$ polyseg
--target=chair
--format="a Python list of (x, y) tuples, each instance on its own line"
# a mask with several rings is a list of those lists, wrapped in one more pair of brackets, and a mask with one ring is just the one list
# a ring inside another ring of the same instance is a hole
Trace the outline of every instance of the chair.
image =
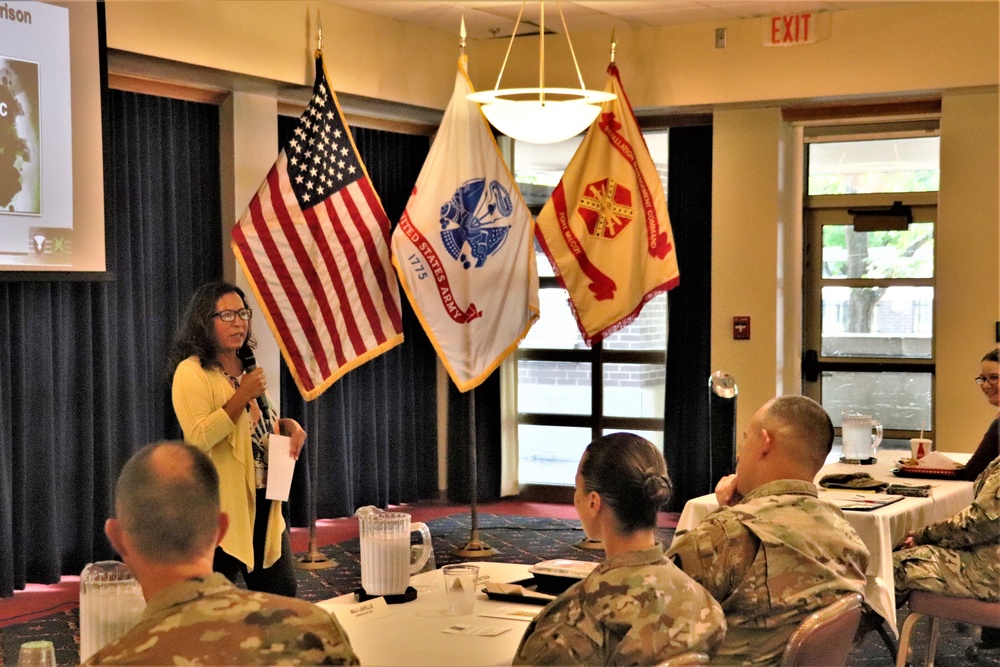
[(791, 635), (783, 653), (780, 665), (786, 667), (845, 666), (862, 614), (862, 596), (855, 592), (842, 597), (835, 602), (807, 617)]
[(913, 629), (917, 621), (923, 616), (930, 617), (930, 631), (925, 663), (929, 667), (933, 667), (936, 651), (940, 618), (966, 623), (970, 625), (1000, 628), (1000, 602), (989, 602), (977, 599), (963, 598), (922, 591), (911, 591), (907, 604), (911, 612), (902, 625), (896, 667), (904, 667), (907, 662)]

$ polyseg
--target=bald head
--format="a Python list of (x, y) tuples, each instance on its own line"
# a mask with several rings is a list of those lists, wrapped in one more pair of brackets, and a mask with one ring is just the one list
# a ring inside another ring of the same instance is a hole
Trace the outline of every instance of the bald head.
[(129, 536), (136, 551), (151, 562), (165, 564), (185, 563), (214, 550), (218, 534), (220, 506), (218, 475), (213, 464), (204, 453), (192, 446), (176, 442), (162, 442), (144, 447), (134, 454), (125, 465), (117, 481), (115, 492), (115, 516)]
[(828, 414), (820, 404), (809, 398), (799, 395), (779, 396), (764, 405), (763, 427), (772, 429), (784, 443), (791, 447), (796, 455), (805, 458), (816, 472), (822, 467), (832, 447), (834, 435), (834, 428)]
[(824, 463), (832, 445), (833, 427), (828, 415), (818, 403), (806, 397), (789, 395), (772, 399), (754, 414), (744, 432), (744, 438), (737, 464), (736, 485), (738, 493), (744, 496), (763, 484), (782, 479), (796, 479), (811, 482)]

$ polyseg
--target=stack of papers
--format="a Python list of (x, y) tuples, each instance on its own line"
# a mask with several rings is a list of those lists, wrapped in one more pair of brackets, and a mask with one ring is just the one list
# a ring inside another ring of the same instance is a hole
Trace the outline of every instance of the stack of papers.
[(531, 600), (541, 600), (547, 602), (555, 599), (556, 595), (547, 594), (532, 590), (521, 585), (512, 583), (486, 582), (486, 590), (488, 597), (490, 594), (507, 596), (508, 599), (520, 597), (526, 598), (526, 601)]
[(574, 560), (568, 559), (555, 559), (540, 562), (530, 567), (528, 571), (533, 574), (576, 578), (583, 579), (587, 577), (599, 564), (595, 562)]
[(842, 510), (859, 511), (871, 511), (896, 502), (903, 499), (903, 496), (899, 495), (867, 493), (847, 494), (825, 493), (821, 495), (821, 499), (834, 505)]

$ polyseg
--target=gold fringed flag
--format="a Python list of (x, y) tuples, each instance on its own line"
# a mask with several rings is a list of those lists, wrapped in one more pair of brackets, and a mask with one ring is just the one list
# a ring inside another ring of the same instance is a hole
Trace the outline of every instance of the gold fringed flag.
[(393, 261), (408, 299), (458, 390), (465, 392), (481, 384), (524, 337), (539, 315), (538, 278), (532, 240), (534, 223), (477, 104), (465, 98), (473, 90), (466, 71), (466, 56), (461, 56), (453, 95), (398, 227), (392, 234)]
[(622, 87), (616, 65), (609, 65), (607, 90), (618, 96), (603, 105), (600, 116), (590, 128), (537, 221), (536, 235), (570, 298), (570, 304), (585, 342), (591, 345), (633, 322), (649, 299), (679, 284), (679, 272), (663, 187)]
[(294, 134), (232, 232), (232, 246), (301, 393), (307, 401), (317, 397), (344, 374), (403, 341), (398, 286), (390, 263), (389, 242), (390, 224), (358, 153), (333, 90), (328, 87), (321, 55), (316, 59), (316, 78), (311, 101), (295, 125)]

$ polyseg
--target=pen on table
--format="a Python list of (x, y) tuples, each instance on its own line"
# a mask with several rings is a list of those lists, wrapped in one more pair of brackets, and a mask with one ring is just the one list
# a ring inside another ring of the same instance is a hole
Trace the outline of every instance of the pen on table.
[(820, 487), (823, 491), (832, 492), (850, 491), (853, 493), (872, 493), (870, 494), (878, 493), (878, 490), (874, 489), (856, 489), (834, 488)]

